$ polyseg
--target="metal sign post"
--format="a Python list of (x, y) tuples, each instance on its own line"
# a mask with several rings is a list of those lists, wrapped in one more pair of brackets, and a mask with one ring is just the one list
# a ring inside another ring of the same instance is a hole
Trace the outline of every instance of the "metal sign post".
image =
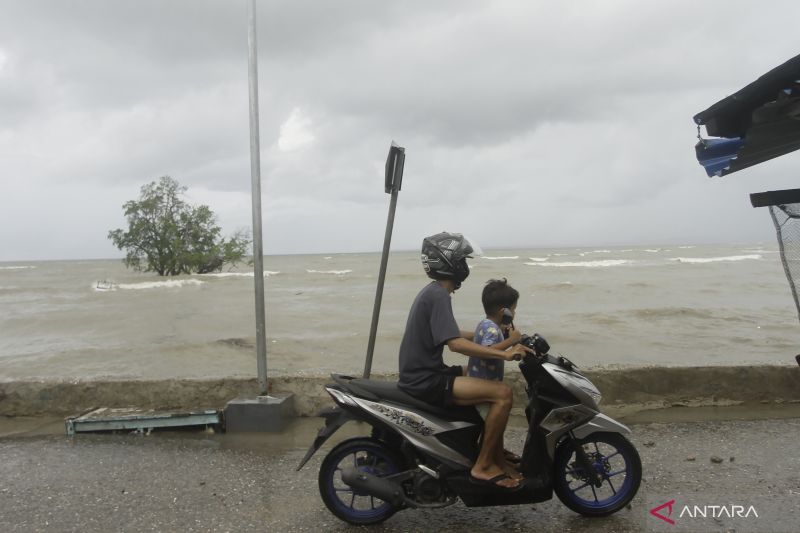
[(262, 228), (260, 162), (257, 53), (256, 30), (256, 13), (255, 0), (250, 0), (248, 11), (249, 24), (248, 31), (249, 57), (249, 104), (251, 179), (254, 272), (256, 325), (256, 339), (258, 378), (261, 396), (268, 393), (267, 378), (264, 287), (263, 251)]
[(383, 290), (386, 272), (398, 193), (401, 187), (403, 174), (405, 154), (405, 148), (399, 146), (393, 141), (390, 148), (385, 167), (385, 192), (391, 195), (389, 211), (376, 293), (363, 377), (368, 379), (370, 375)]

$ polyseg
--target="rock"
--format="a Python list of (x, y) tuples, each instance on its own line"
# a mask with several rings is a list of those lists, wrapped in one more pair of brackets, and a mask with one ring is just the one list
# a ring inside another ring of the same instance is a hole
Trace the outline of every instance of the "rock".
[(687, 456), (685, 460), (688, 461), (694, 461), (696, 460), (696, 456), (692, 455), (691, 456)]
[(734, 462), (735, 461), (735, 457), (733, 456), (732, 455), (729, 459), (730, 462)]
[(655, 442), (653, 441), (646, 441), (648, 442), (644, 442), (643, 445), (649, 447), (653, 447), (655, 444)]
[(723, 462), (723, 459), (717, 456), (710, 456), (712, 457), (710, 459), (712, 463), (714, 463), (718, 464)]

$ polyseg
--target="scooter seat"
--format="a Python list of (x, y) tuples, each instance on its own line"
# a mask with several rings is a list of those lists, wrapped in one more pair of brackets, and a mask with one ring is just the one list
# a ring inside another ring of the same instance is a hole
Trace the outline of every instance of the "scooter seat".
[(362, 389), (384, 400), (411, 406), (435, 415), (451, 420), (464, 421), (483, 425), (483, 420), (474, 406), (454, 406), (446, 409), (427, 403), (412, 396), (402, 390), (397, 386), (397, 382), (365, 379), (353, 379), (352, 383), (358, 388)]

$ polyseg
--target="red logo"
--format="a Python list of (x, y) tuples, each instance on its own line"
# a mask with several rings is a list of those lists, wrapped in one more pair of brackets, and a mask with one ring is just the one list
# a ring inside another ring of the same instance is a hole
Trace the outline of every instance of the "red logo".
[[(675, 500), (673, 499), (659, 506), (654, 508), (649, 511), (652, 515), (672, 525), (675, 525), (675, 521), (670, 518)], [(668, 514), (664, 515), (658, 512), (667, 507), (667, 513)]]

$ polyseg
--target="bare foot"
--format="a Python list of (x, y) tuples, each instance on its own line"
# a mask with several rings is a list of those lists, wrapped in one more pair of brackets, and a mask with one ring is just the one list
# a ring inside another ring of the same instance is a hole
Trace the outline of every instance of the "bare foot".
[(503, 468), (502, 466), (503, 471), (513, 479), (517, 480), (521, 480), (525, 477), (515, 468), (515, 466), (510, 463), (504, 461)]

